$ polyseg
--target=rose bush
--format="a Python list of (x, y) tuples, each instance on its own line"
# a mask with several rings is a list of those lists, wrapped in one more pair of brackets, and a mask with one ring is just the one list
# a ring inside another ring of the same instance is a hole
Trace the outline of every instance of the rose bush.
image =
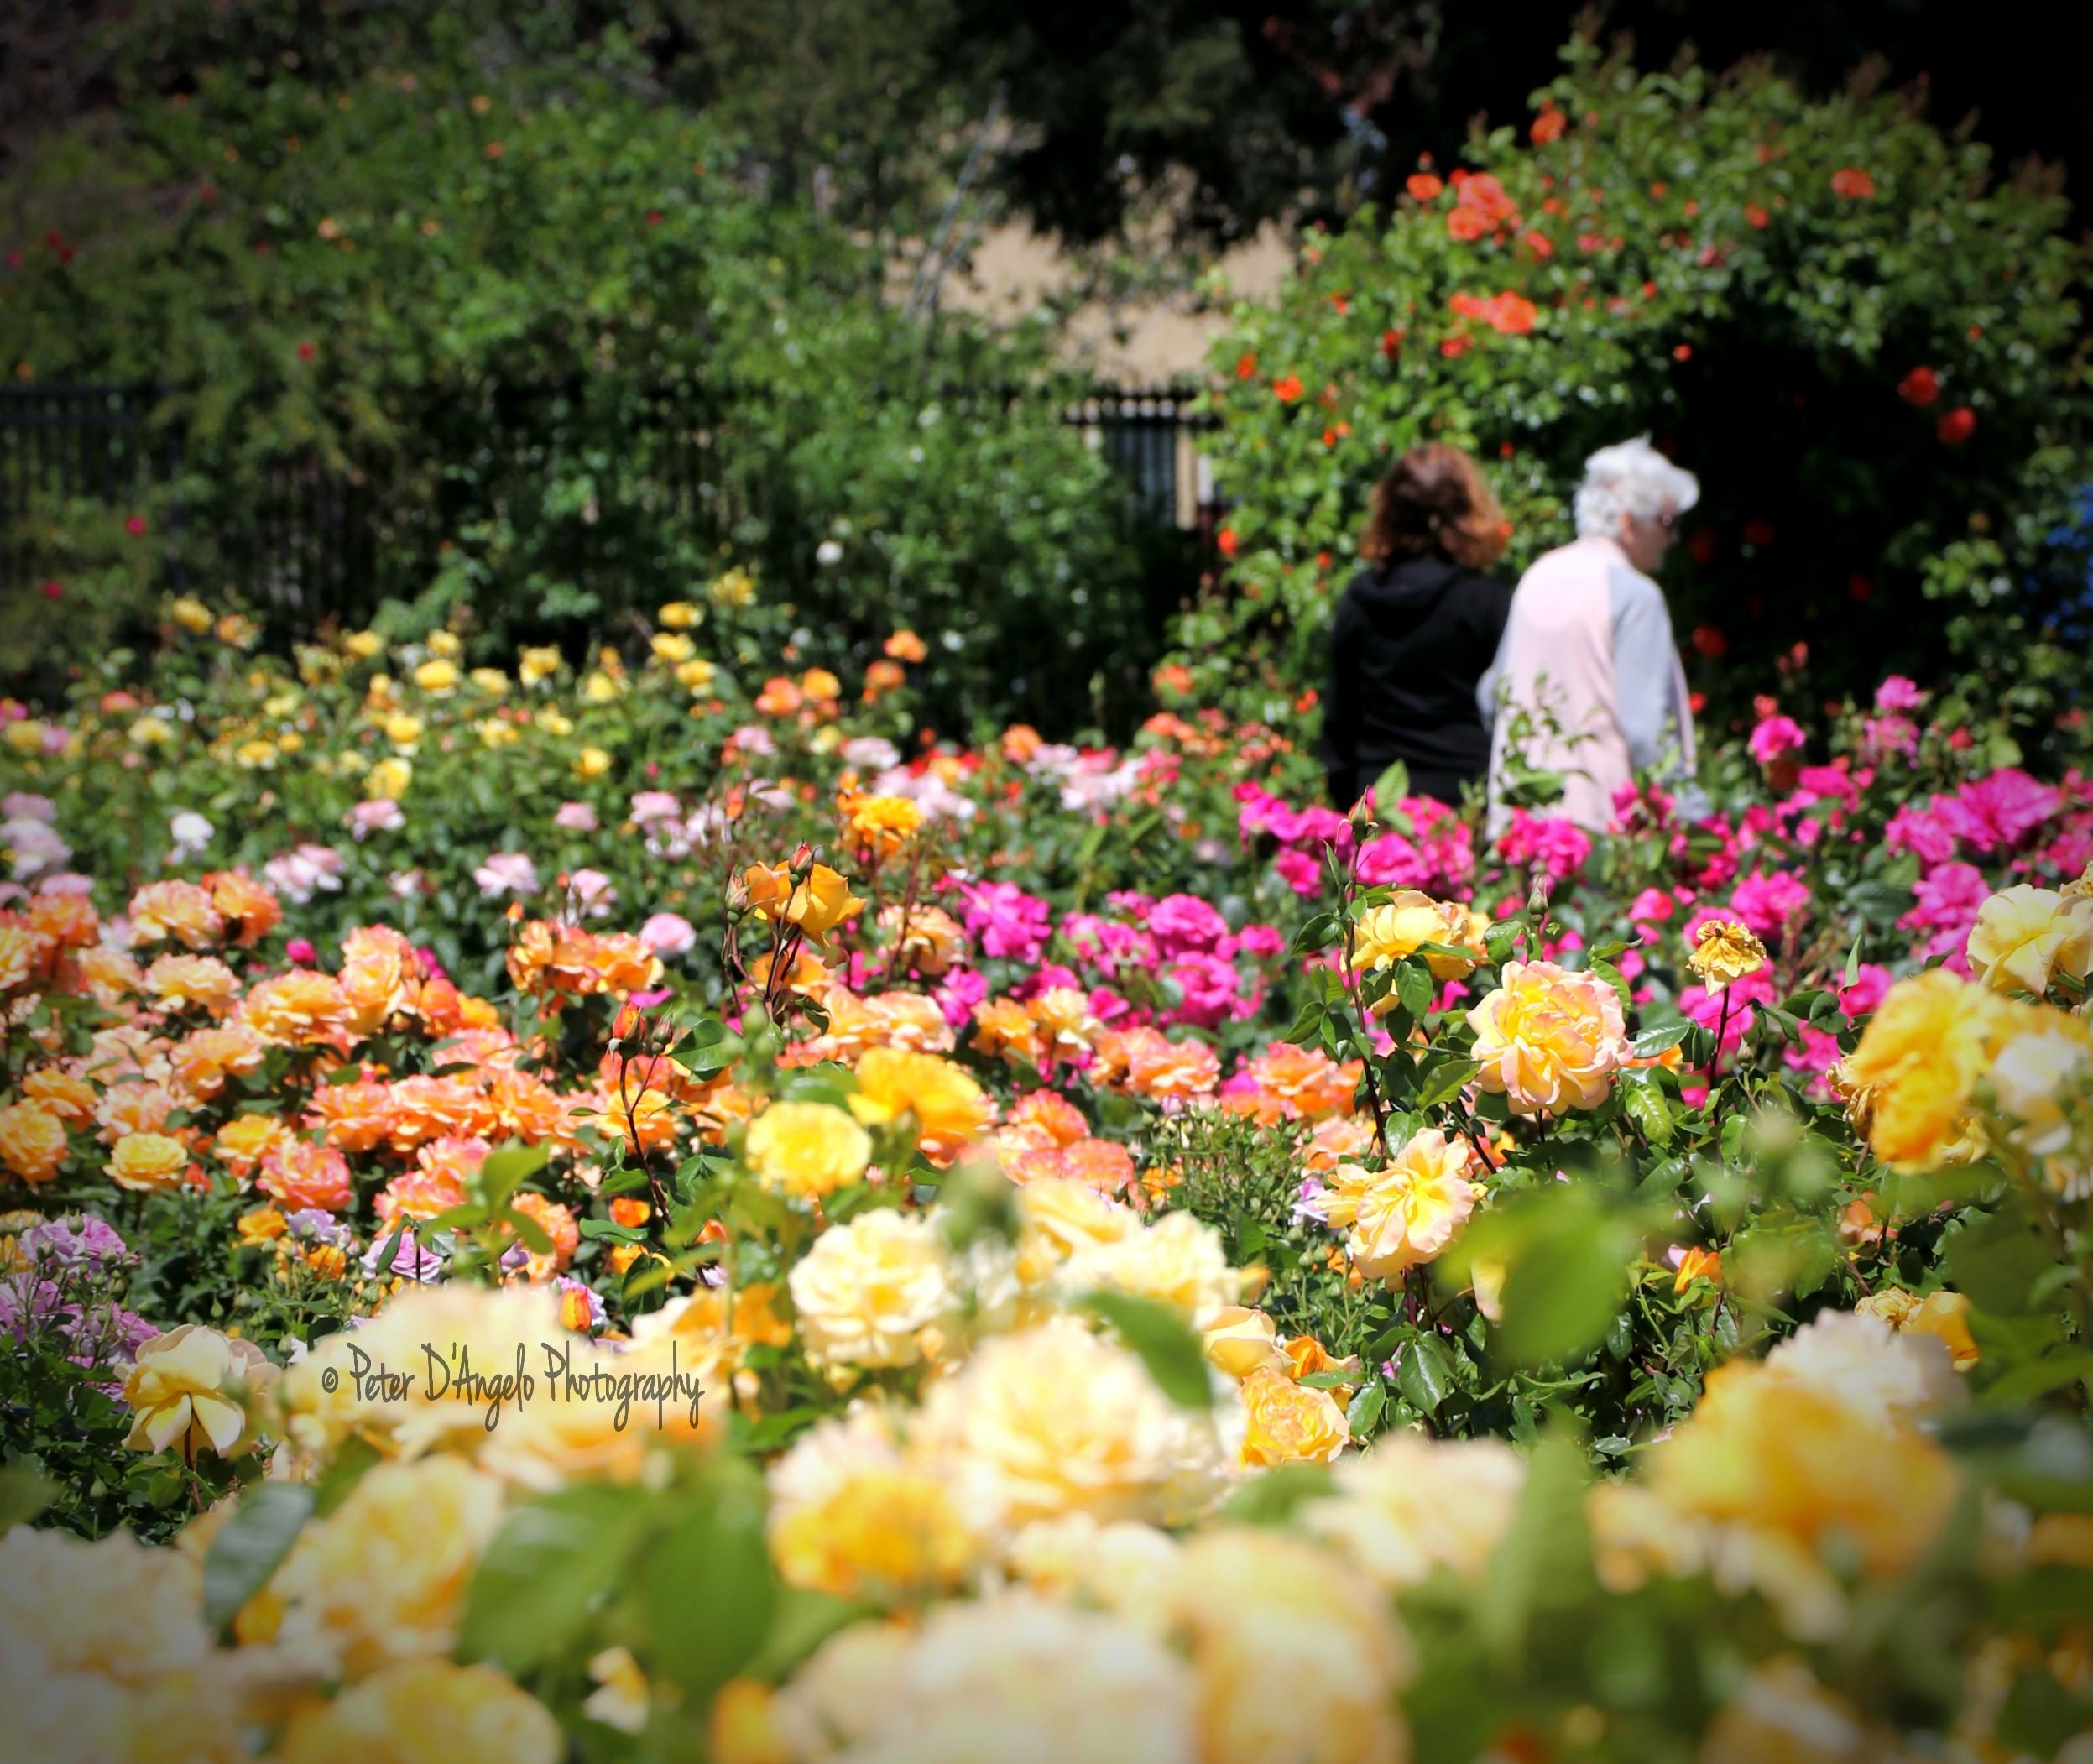
[(208, 610), (144, 675), (85, 683), (65, 715), (3, 712), (5, 1102), (0, 1107), (8, 1500), (48, 1524), (0, 1537), (10, 1707), (53, 1756), (410, 1755), (764, 1758), (971, 1756), (1029, 1743), (1080, 1709), (1086, 1751), (1151, 1758), (1751, 1757), (1813, 1735), (1803, 1756), (2055, 1754), (2093, 1723), (2085, 1680), (2093, 1049), (2080, 1015), (2093, 937), (2093, 779), (2003, 769), (1908, 679), (1843, 708), (1823, 749), (1748, 739), (1708, 759), (1714, 811), (1688, 823), (1660, 791), (1625, 792), (1603, 837), (1524, 811), (1493, 844), (1469, 817), (1413, 798), (1351, 820), (1302, 803), (1315, 770), (1285, 736), (1188, 702), (1180, 678), (1128, 750), (1060, 749), (1020, 726), (967, 749), (915, 727), (903, 632), (862, 679), (754, 674), (674, 645), (575, 673), (554, 655), (468, 656), (442, 628), (394, 646), (355, 632), (272, 664)]

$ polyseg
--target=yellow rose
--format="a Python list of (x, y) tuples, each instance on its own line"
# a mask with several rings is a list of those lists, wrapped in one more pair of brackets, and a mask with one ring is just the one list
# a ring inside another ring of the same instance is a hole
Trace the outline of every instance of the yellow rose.
[(812, 1102), (775, 1102), (749, 1125), (745, 1143), (747, 1158), (765, 1187), (801, 1199), (817, 1200), (862, 1176), (871, 1157), (871, 1142), (864, 1128), (846, 1110), (829, 1104)]
[(1476, 1036), (1471, 1054), (1482, 1065), (1477, 1081), (1485, 1091), (1506, 1094), (1513, 1114), (1548, 1119), (1574, 1109), (1593, 1109), (1605, 1099), (1614, 1074), (1628, 1052), (1624, 1019), (1618, 994), (1603, 979), (1588, 973), (1573, 973), (1548, 961), (1527, 963), (1513, 961), (1504, 964), (1498, 987), (1467, 1013)]
[(205, 1446), (229, 1459), (252, 1448), (276, 1376), (275, 1369), (254, 1344), (197, 1324), (185, 1324), (148, 1340), (137, 1349), (123, 1394), (134, 1418), (125, 1443), (132, 1449), (157, 1453), (177, 1448), (191, 1460)]
[(1858, 1046), (1840, 1067), (1839, 1083), (1876, 1156), (1901, 1168), (1918, 1172), (1969, 1151), (1970, 1103), (1976, 1083), (1987, 1068), (2000, 1022), (2001, 1005), (1993, 994), (1943, 968), (1895, 982), (1867, 1025)]
[(1203, 1329), (1241, 1297), (1241, 1273), (1229, 1263), (1219, 1231), (1185, 1210), (1172, 1210), (1152, 1224), (1076, 1250), (1062, 1276), (1069, 1290), (1106, 1289), (1129, 1293), (1178, 1311), (1195, 1329)]
[(585, 701), (592, 704), (608, 703), (619, 697), (621, 689), (618, 681), (609, 674), (601, 671), (591, 671), (583, 682), (582, 695)]
[(461, 678), (459, 671), (452, 661), (440, 656), (421, 664), (415, 669), (413, 677), (417, 686), (425, 691), (438, 695), (446, 694), (456, 689)]
[(708, 587), (708, 594), (715, 606), (723, 608), (744, 608), (754, 603), (757, 592), (755, 582), (747, 571), (737, 567), (713, 580)]
[(508, 676), (498, 669), (483, 666), (472, 669), (468, 676), (472, 684), (481, 692), (496, 698), (505, 697), (509, 685)]
[(2039, 996), (2046, 993), (2056, 969), (2081, 982), (2093, 968), (2093, 899), (2070, 899), (2046, 889), (2021, 884), (1993, 895), (1982, 904), (1966, 943), (1971, 975), (1996, 991), (2024, 990)]
[(424, 723), (420, 718), (404, 712), (395, 712), (386, 718), (383, 725), (384, 732), (389, 741), (400, 749), (410, 750), (420, 739), (424, 731)]
[(26, 719), (8, 723), (0, 729), (0, 739), (16, 752), (26, 755), (34, 755), (42, 749), (45, 725), (34, 719)]
[(698, 624), (702, 616), (701, 609), (689, 601), (676, 601), (663, 604), (658, 610), (657, 621), (666, 629), (678, 631), (691, 629)]
[(801, 689), (810, 699), (832, 699), (840, 696), (841, 682), (831, 671), (816, 667), (806, 671), (801, 680)]
[(923, 1358), (923, 1334), (944, 1320), (955, 1305), (947, 1247), (936, 1222), (883, 1208), (823, 1233), (793, 1269), (788, 1281), (806, 1354), (817, 1364), (855, 1367), (905, 1366)]
[(171, 602), (168, 608), (170, 618), (180, 628), (194, 634), (203, 634), (210, 630), (215, 617), (205, 604), (193, 597), (183, 596)]
[(1290, 1364), (1277, 1345), (1276, 1327), (1271, 1317), (1262, 1311), (1238, 1305), (1226, 1307), (1214, 1315), (1201, 1332), (1202, 1346), (1209, 1361), (1239, 1382), (1261, 1369), (1284, 1372)]
[(810, 946), (826, 952), (831, 932), (863, 911), (864, 902), (850, 893), (848, 882), (837, 871), (816, 863), (803, 879), (795, 882), (788, 865), (749, 866), (743, 878), (751, 906), (770, 921), (782, 921), (799, 926)]
[(364, 794), (367, 800), (387, 800), (397, 801), (405, 797), (411, 784), (414, 770), (410, 761), (401, 757), (389, 757), (373, 765), (365, 776)]
[(462, 653), (462, 640), (450, 631), (440, 629), (430, 634), (426, 639), (426, 646), (432, 655), (442, 658), (454, 658)]
[(1905, 1330), (1936, 1336), (1949, 1346), (1955, 1370), (1964, 1372), (1978, 1362), (1981, 1356), (1968, 1322), (1971, 1302), (1965, 1294), (1941, 1289), (1926, 1297), (1897, 1327)]
[(189, 1163), (188, 1151), (180, 1141), (158, 1132), (128, 1133), (117, 1140), (107, 1165), (108, 1177), (121, 1187), (132, 1192), (148, 1193), (168, 1188), (182, 1179)]
[(488, 717), (478, 721), (473, 726), (483, 746), (491, 750), (516, 744), (520, 738), (520, 733), (514, 725), (498, 717)]
[(563, 665), (561, 655), (557, 647), (526, 647), (521, 650), (519, 658), (519, 676), (526, 686), (532, 686), (557, 673)]
[(874, 1047), (861, 1057), (855, 1073), (859, 1088), (848, 1100), (853, 1113), (866, 1125), (885, 1125), (906, 1113), (915, 1115), (921, 1146), (934, 1156), (950, 1156), (982, 1135), (993, 1115), (992, 1107), (979, 1084), (965, 1071), (937, 1056), (890, 1047)]
[(979, 1529), (989, 1530), (1086, 1512), (1099, 1520), (1140, 1519), (1160, 1524), (1180, 1523), (1201, 1511), (1225, 1488), (1230, 1471), (1212, 1414), (1182, 1408), (1167, 1397), (1135, 1355), (1065, 1317), (986, 1341), (956, 1375), (933, 1383), (923, 1401), (916, 1442), (932, 1462), (949, 1467), (963, 1511)]
[(584, 745), (577, 753), (574, 769), (583, 780), (592, 780), (608, 773), (613, 764), (613, 756), (603, 749), (592, 745)]
[(573, 733), (575, 726), (569, 718), (555, 708), (549, 707), (539, 714), (537, 720), (540, 728), (557, 738), (563, 738)]
[(251, 769), (266, 766), (272, 763), (277, 756), (277, 749), (271, 741), (258, 738), (243, 742), (236, 749), (234, 757), (242, 766)]
[(1303, 1764), (1402, 1764), (1411, 1751), (1396, 1697), (1413, 1672), (1410, 1648), (1382, 1594), (1353, 1566), (1299, 1537), (1266, 1527), (1224, 1527), (1193, 1537), (1177, 1554), (1167, 1576), (1166, 1630), (1183, 1641), (1198, 1678), (1198, 1756), (1203, 1764), (1262, 1764), (1281, 1757)]
[(1267, 1368), (1253, 1371), (1241, 1386), (1247, 1426), (1241, 1451), (1244, 1464), (1257, 1468), (1300, 1461), (1327, 1463), (1335, 1459), (1350, 1441), (1344, 1412), (1329, 1391), (1297, 1385), (1282, 1371)]
[(878, 1410), (862, 1405), (842, 1418), (822, 1422), (804, 1434), (770, 1471), (770, 1545), (780, 1574), (787, 1584), (845, 1598), (891, 1597), (926, 1590), (953, 1590), (975, 1563), (979, 1545), (955, 1509), (951, 1492), (927, 1468), (905, 1462)]
[(503, 1517), (504, 1492), (500, 1482), (459, 1458), (438, 1454), (409, 1463), (380, 1463), (364, 1474), (337, 1509), (307, 1527), (268, 1586), (269, 1595), (282, 1610), (275, 1639), (303, 1652), (316, 1652), (348, 1677), (358, 1678), (394, 1662), (447, 1653), (455, 1643), (457, 1620), (472, 1575)]
[(1958, 1473), (1942, 1449), (1913, 1427), (1896, 1422), (1767, 1362), (1733, 1361), (1709, 1374), (1699, 1407), (1652, 1452), (1651, 1485), (1673, 1510), (1703, 1520), (1735, 1524), (1813, 1556), (1826, 1544), (1856, 1552), (1867, 1572), (1885, 1576), (1902, 1574), (1923, 1555), (1949, 1517), (1958, 1496)]
[(1481, 913), (1458, 903), (1436, 901), (1419, 890), (1400, 890), (1388, 903), (1371, 908), (1361, 915), (1354, 930), (1353, 966), (1362, 972), (1388, 967), (1414, 953), (1421, 943), (1433, 942), (1471, 951), (1468, 958), (1428, 954), (1425, 958), (1433, 977), (1443, 983), (1467, 977), (1484, 958), (1482, 938), (1488, 922)]
[(1731, 982), (1761, 971), (1767, 964), (1767, 952), (1760, 939), (1746, 926), (1731, 921), (1716, 920), (1705, 922), (1696, 932), (1693, 947), (1688, 956), (1688, 967), (1699, 978), (1704, 989), (1710, 994), (1722, 991)]
[(399, 1663), (341, 1692), (332, 1700), (305, 1708), (294, 1717), (275, 1755), (285, 1764), (557, 1764), (567, 1751), (557, 1722), (549, 1710), (493, 1667), (426, 1659)]
[(695, 694), (705, 692), (712, 686), (717, 674), (716, 664), (705, 658), (694, 658), (679, 664), (676, 671), (676, 676), (680, 683)]
[(384, 647), (383, 640), (376, 632), (367, 629), (349, 634), (343, 639), (343, 647), (351, 656), (358, 660), (371, 660), (381, 654)]
[(65, 1127), (57, 1115), (34, 1103), (24, 1101), (0, 1105), (0, 1166), (21, 1181), (33, 1187), (53, 1180), (70, 1155)]
[(1391, 1433), (1334, 1468), (1338, 1494), (1304, 1509), (1304, 1523), (1382, 1585), (1397, 1590), (1414, 1585), (1442, 1568), (1470, 1578), (1480, 1574), (1511, 1522), (1525, 1480), (1525, 1460), (1510, 1447), (1495, 1440), (1433, 1441), (1412, 1433)]
[(175, 728), (170, 720), (160, 715), (148, 715), (132, 724), (128, 732), (129, 740), (141, 746), (155, 746), (165, 744), (175, 738)]
[(1444, 1251), (1472, 1211), (1481, 1191), (1468, 1177), (1473, 1155), (1465, 1141), (1432, 1128), (1413, 1135), (1385, 1170), (1370, 1171), (1352, 1163), (1339, 1163), (1328, 1177), (1324, 1203), (1327, 1223), (1348, 1233), (1344, 1249), (1354, 1266), (1365, 1276), (1398, 1281), (1410, 1269), (1431, 1260)]
[(675, 633), (657, 633), (650, 640), (651, 653), (655, 660), (671, 665), (686, 662), (694, 657), (695, 647), (691, 638)]
[(882, 860), (898, 855), (922, 826), (925, 816), (919, 804), (909, 798), (889, 796), (853, 796), (844, 799), (846, 839), (854, 846), (869, 848)]

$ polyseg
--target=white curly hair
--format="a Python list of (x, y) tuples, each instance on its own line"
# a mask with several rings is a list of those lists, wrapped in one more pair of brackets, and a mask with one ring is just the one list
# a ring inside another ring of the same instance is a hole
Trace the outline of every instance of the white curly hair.
[(1672, 463), (1652, 446), (1647, 435), (1595, 451), (1586, 461), (1584, 478), (1574, 496), (1575, 525), (1579, 537), (1614, 536), (1623, 514), (1644, 521), (1654, 520), (1667, 513), (1683, 513), (1698, 501), (1699, 486), (1694, 475)]

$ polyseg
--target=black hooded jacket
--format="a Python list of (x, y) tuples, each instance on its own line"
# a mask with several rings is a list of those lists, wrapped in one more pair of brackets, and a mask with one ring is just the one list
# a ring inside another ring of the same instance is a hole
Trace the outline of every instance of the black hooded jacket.
[(1323, 754), (1332, 801), (1347, 810), (1392, 761), (1401, 759), (1408, 769), (1412, 792), (1457, 803), (1463, 782), (1482, 777), (1489, 765), (1490, 733), (1477, 714), (1476, 685), (1493, 660), (1507, 618), (1513, 591), (1497, 581), (1435, 556), (1417, 556), (1364, 569), (1348, 587), (1333, 618), (1329, 676), (1323, 705)]

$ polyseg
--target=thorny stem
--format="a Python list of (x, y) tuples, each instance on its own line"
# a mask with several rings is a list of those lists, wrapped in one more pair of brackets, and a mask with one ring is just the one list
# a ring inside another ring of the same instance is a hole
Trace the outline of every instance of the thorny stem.
[[(1356, 877), (1349, 869), (1338, 872), (1334, 852), (1326, 845), (1326, 853), (1340, 890), (1340, 917), (1344, 938), (1343, 979), (1346, 994), (1358, 1020), (1363, 1041), (1368, 1020), (1359, 984), (1354, 959), (1356, 947), (1352, 907), (1356, 894)], [(1386, 1128), (1387, 1108), (1380, 1091), (1370, 1044), (1362, 1059), (1363, 1072), (1374, 1117), (1376, 1144), (1384, 1158), (1389, 1152)]]
[(1730, 988), (1725, 985), (1714, 1050), (1710, 1058), (1707, 1074), (1713, 1100), (1712, 1125), (1719, 1132), (1722, 1117), (1722, 1096), (1718, 1084), (1724, 1042), (1734, 996)]

